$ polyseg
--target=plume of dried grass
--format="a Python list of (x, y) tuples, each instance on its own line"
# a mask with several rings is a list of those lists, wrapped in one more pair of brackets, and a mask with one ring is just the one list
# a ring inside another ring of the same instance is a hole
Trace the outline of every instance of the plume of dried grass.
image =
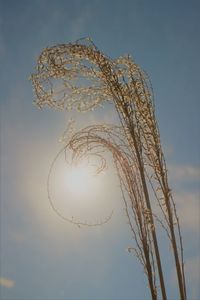
[[(147, 75), (133, 60), (129, 55), (113, 60), (100, 51), (90, 39), (86, 38), (73, 43), (57, 45), (53, 47), (44, 49), (38, 59), (37, 70), (31, 77), (36, 97), (35, 103), (38, 107), (49, 106), (53, 108), (70, 110), (75, 108), (79, 111), (85, 111), (90, 110), (106, 101), (112, 102), (119, 118), (120, 126), (104, 125), (89, 126), (72, 135), (64, 150), (70, 149), (73, 153), (73, 160), (78, 160), (84, 156), (97, 155), (101, 162), (99, 172), (107, 165), (103, 155), (105, 150), (109, 151), (112, 155), (118, 175), (127, 217), (135, 243), (135, 247), (129, 247), (129, 252), (133, 251), (143, 267), (148, 279), (152, 299), (157, 299), (158, 295), (157, 277), (159, 280), (162, 299), (167, 299), (159, 248), (157, 239), (156, 226), (159, 223), (169, 239), (173, 250), (181, 300), (186, 300), (186, 288), (185, 283), (182, 240), (179, 221), (174, 200), (168, 184), (167, 168), (161, 145), (159, 130), (156, 121), (152, 87)], [(158, 204), (161, 214), (155, 214), (152, 209), (153, 200)], [(87, 225), (75, 221), (80, 225)], [(105, 221), (109, 220), (109, 216)]]

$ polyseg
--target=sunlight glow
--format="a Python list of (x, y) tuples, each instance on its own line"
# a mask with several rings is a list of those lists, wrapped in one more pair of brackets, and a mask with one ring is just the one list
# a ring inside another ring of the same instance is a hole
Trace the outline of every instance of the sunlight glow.
[(71, 167), (66, 174), (65, 178), (66, 188), (71, 195), (76, 196), (85, 196), (85, 195), (90, 193), (91, 188), (92, 190), (93, 176), (90, 169), (85, 167)]
[(57, 161), (49, 179), (49, 192), (53, 205), (62, 216), (69, 218), (73, 217), (76, 220), (81, 220), (93, 223), (103, 216), (108, 216), (113, 209), (114, 205), (113, 203), (117, 198), (111, 196), (113, 190), (116, 185), (115, 177), (113, 175), (113, 170), (99, 172), (99, 162), (95, 159), (88, 161), (89, 160), (84, 160), (76, 162), (70, 161), (70, 157), (68, 154), (68, 160), (63, 161), (63, 156), (61, 155)]

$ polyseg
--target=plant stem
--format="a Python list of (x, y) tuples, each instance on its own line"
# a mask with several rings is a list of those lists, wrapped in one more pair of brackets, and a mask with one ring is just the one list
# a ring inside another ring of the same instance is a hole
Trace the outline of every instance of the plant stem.
[(153, 226), (151, 232), (153, 240), (154, 248), (156, 257), (158, 272), (159, 276), (160, 284), (162, 295), (163, 300), (167, 300), (165, 286), (162, 268), (159, 250), (156, 233), (154, 228), (154, 222), (152, 214), (152, 210), (150, 202), (149, 195), (148, 191), (145, 177), (144, 172), (144, 170), (141, 158), (136, 140), (135, 135), (134, 129), (131, 126), (130, 131), (133, 141), (137, 157), (140, 174), (142, 182), (143, 189), (145, 197), (146, 204), (148, 209), (150, 212), (150, 214), (151, 222)]

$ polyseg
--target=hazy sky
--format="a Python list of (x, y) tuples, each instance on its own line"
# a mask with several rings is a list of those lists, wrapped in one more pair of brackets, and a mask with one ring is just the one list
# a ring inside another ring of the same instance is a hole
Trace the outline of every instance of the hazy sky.
[[(199, 60), (200, 46), (200, 1), (179, 1), (107, 0), (29, 1), (0, 0), (0, 92), (1, 114), (1, 191), (0, 298), (4, 300), (91, 299), (133, 299), (137, 300), (150, 299), (145, 276), (136, 258), (126, 251), (127, 247), (133, 244), (124, 213), (119, 190), (115, 176), (109, 171), (103, 181), (105, 185), (101, 200), (99, 216), (96, 207), (95, 196), (90, 208), (97, 218), (109, 212), (114, 206), (115, 212), (111, 221), (106, 225), (96, 228), (78, 228), (61, 220), (51, 209), (47, 198), (46, 181), (51, 161), (61, 147), (59, 140), (71, 115), (47, 109), (40, 111), (32, 104), (33, 96), (31, 83), (28, 79), (36, 64), (36, 59), (44, 47), (62, 43), (72, 42), (81, 37), (90, 36), (98, 47), (109, 56), (114, 58), (124, 54), (130, 53), (138, 64), (150, 74), (155, 94), (156, 112), (168, 166), (171, 184), (177, 205), (183, 232), (188, 290), (188, 300), (200, 299), (199, 281), (200, 241), (199, 235), (200, 189), (200, 125), (199, 76), (200, 64)], [(178, 299), (173, 262), (168, 259), (169, 247), (165, 242), (161, 247), (165, 268), (165, 275), (169, 292), (169, 299)], [(103, 121), (110, 121), (115, 117), (107, 107), (88, 114), (73, 114), (80, 125)], [(77, 211), (72, 211), (66, 206), (68, 216), (75, 215)]]

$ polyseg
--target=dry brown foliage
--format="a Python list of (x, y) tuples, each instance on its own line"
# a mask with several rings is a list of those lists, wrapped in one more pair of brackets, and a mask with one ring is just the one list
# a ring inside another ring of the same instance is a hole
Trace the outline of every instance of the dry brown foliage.
[[(90, 110), (106, 101), (112, 102), (119, 117), (119, 126), (109, 125), (104, 125), (89, 126), (72, 135), (64, 150), (70, 149), (73, 153), (73, 160), (78, 160), (84, 156), (97, 155), (101, 162), (99, 172), (105, 167), (106, 163), (103, 154), (105, 150), (109, 151), (112, 155), (118, 174), (127, 217), (135, 243), (135, 247), (129, 247), (129, 252), (133, 251), (143, 266), (148, 279), (152, 299), (157, 299), (159, 294), (158, 285), (160, 286), (162, 299), (167, 299), (156, 231), (157, 224), (161, 225), (171, 243), (174, 255), (180, 294), (180, 299), (186, 299), (186, 292), (184, 270), (182, 238), (176, 208), (168, 182), (167, 169), (161, 145), (158, 126), (156, 121), (153, 94), (149, 78), (133, 60), (129, 55), (113, 60), (101, 52), (90, 39), (83, 39), (73, 43), (57, 45), (53, 47), (44, 49), (38, 59), (37, 72), (31, 76), (36, 97), (35, 103), (39, 107), (48, 106), (58, 109), (65, 109), (69, 110), (75, 108), (79, 111)], [(158, 204), (161, 213), (157, 214), (151, 209), (154, 201)], [(87, 225), (80, 222), (74, 222), (79, 225)], [(110, 215), (105, 221), (109, 221)], [(159, 284), (156, 283), (159, 278)]]

